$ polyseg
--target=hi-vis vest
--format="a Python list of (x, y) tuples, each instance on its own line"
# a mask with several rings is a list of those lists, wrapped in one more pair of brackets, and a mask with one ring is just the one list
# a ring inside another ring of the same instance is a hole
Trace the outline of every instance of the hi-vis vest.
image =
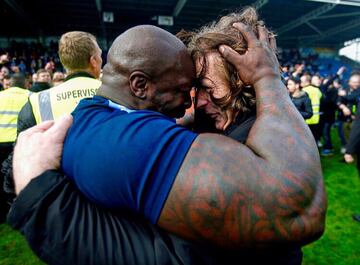
[(320, 102), (322, 95), (322, 94), (319, 88), (312, 86), (308, 86), (301, 89), (304, 91), (308, 94), (311, 101), (312, 107), (313, 115), (310, 119), (306, 119), (305, 122), (310, 125), (317, 124), (319, 123), (320, 119)]
[(75, 77), (55, 87), (42, 91), (38, 93), (33, 93), (29, 98), (36, 121), (37, 124), (43, 121), (50, 120), (55, 120), (64, 114), (68, 114), (72, 112), (75, 108), (81, 99), (94, 96), (102, 83), (98, 80), (93, 78), (87, 77)]
[(17, 87), (12, 87), (0, 93), (0, 143), (10, 142), (14, 142), (17, 136), (17, 124), (18, 116), (20, 111), (27, 101), (28, 97), (29, 97), (30, 91), (26, 89), (24, 89)]

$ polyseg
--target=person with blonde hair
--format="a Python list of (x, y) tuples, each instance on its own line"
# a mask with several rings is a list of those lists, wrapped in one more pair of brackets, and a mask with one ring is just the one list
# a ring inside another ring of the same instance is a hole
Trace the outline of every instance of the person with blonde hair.
[[(90, 97), (94, 96), (101, 83), (98, 79), (100, 75), (102, 63), (101, 50), (96, 40), (95, 36), (87, 32), (77, 31), (72, 31), (63, 34), (59, 41), (59, 54), (60, 60), (67, 72), (67, 76), (64, 82), (57, 86), (42, 91), (38, 93), (31, 94), (28, 101), (20, 111), (17, 126), (17, 131), (20, 132), (28, 128), (47, 120), (54, 120), (65, 114), (71, 113), (82, 98)], [(12, 178), (12, 155), (4, 162), (3, 169), (6, 172), (5, 177), (5, 190), (11, 195), (8, 197), (14, 197), (14, 190)]]

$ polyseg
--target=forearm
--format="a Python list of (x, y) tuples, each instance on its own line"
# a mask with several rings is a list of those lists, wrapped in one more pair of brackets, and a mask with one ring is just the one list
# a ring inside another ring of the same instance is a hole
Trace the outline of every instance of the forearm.
[(305, 119), (308, 119), (312, 117), (313, 115), (312, 111), (300, 111), (301, 116)]
[(287, 95), (286, 89), (280, 79), (273, 78), (262, 80), (256, 84), (257, 110), (257, 118), (250, 132), (246, 144), (251, 150), (273, 166), (277, 166), (287, 168), (292, 168), (293, 163), (298, 160), (300, 164), (310, 162), (306, 159), (299, 157), (300, 150), (304, 156), (311, 156), (314, 161), (309, 164), (319, 168), (320, 162), (316, 146), (310, 131), (299, 113)]
[[(283, 228), (288, 228), (288, 233), (301, 241), (301, 236), (306, 242), (306, 237), (312, 238), (322, 232), (323, 228), (326, 206), (322, 175), (319, 156), (314, 139), (308, 127), (299, 113), (291, 103), (286, 94), (285, 88), (281, 81), (276, 80), (263, 82), (256, 87), (257, 97), (257, 108), (258, 118), (250, 132), (248, 140), (246, 144), (254, 153), (264, 159), (264, 163), (267, 167), (267, 173), (272, 175), (278, 181), (274, 186), (274, 190), (263, 195), (277, 194), (277, 196), (282, 197), (287, 207), (286, 214), (284, 208), (274, 204), (273, 212), (279, 216), (278, 222), (283, 222)], [(271, 208), (271, 204), (265, 207)], [(283, 210), (284, 215), (280, 215)]]

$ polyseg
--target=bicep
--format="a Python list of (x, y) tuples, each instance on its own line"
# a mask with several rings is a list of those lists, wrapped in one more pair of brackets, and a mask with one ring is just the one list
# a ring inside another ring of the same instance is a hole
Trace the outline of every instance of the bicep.
[[(198, 136), (188, 153), (174, 183), (161, 214), (158, 224), (167, 230), (195, 240), (204, 239), (220, 245), (240, 245), (249, 239), (249, 229), (253, 229), (256, 224), (253, 214), (259, 213), (261, 218), (264, 213), (257, 201), (256, 194), (269, 185), (267, 189), (272, 189), (271, 183), (261, 183), (259, 177), (266, 168), (261, 158), (252, 153), (247, 147), (231, 139), (218, 135), (207, 134)], [(218, 149), (218, 142), (222, 144)]]
[[(275, 243), (299, 242), (304, 234), (311, 234), (319, 225), (311, 221), (313, 219), (303, 218), (305, 209), (310, 208), (315, 194), (315, 183), (311, 183), (310, 176), (301, 176), (304, 180), (299, 180), (295, 175), (299, 176), (298, 167), (294, 166), (294, 173), (291, 169), (275, 167), (253, 152), (248, 147), (228, 138), (218, 135), (207, 134), (198, 136), (188, 153), (182, 165), (170, 192), (157, 224), (169, 231), (186, 238), (199, 241), (203, 240), (229, 248), (248, 246), (268, 246)], [(321, 198), (320, 192), (317, 197)]]

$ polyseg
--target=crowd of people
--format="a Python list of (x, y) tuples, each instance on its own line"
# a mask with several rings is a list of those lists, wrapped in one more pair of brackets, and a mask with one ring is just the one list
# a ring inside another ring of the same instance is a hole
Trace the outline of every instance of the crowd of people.
[[(350, 132), (351, 124), (356, 115), (356, 108), (360, 91), (356, 89), (360, 86), (360, 70), (348, 69), (344, 66), (340, 67), (337, 72), (331, 72), (329, 65), (323, 67), (315, 62), (319, 55), (314, 54), (302, 56), (298, 49), (283, 49), (278, 54), (284, 82), (288, 88), (290, 97), (310, 127), (321, 151), (321, 156), (330, 156), (334, 154), (330, 130), (336, 126), (341, 145), (340, 153), (345, 154), (347, 141)], [(64, 68), (60, 61), (57, 51), (58, 43), (52, 42), (48, 47), (44, 47), (40, 44), (31, 43), (31, 44), (12, 42), (10, 47), (4, 50), (0, 57), (0, 91), (9, 88), (11, 75), (22, 72), (26, 77), (25, 88), (32, 92), (39, 92), (60, 84), (65, 81), (66, 75)], [(328, 68), (327, 74), (319, 75), (319, 68)], [(345, 76), (351, 77), (345, 80)]]
[[(3, 163), (4, 191), (1, 198), (4, 205), (12, 204), (7, 221), (23, 233), (36, 253), (45, 261), (52, 264), (79, 264), (141, 264), (145, 262), (152, 264), (229, 264), (240, 259), (246, 264), (302, 264), (301, 246), (318, 238), (324, 231), (326, 200), (318, 150), (326, 156), (334, 153), (330, 131), (335, 124), (342, 139), (344, 159), (351, 163), (359, 148), (354, 147), (354, 131), (348, 142), (346, 130), (356, 118), (356, 108), (360, 100), (360, 72), (353, 71), (348, 82), (342, 78), (345, 66), (326, 76), (319, 76), (310, 64), (316, 57), (308, 57), (309, 62), (290, 60), (284, 55), (286, 63), (281, 67), (277, 59), (275, 35), (266, 28), (253, 8), (247, 8), (241, 12), (229, 14), (197, 31), (181, 31), (175, 36), (155, 26), (138, 26), (125, 31), (114, 41), (108, 52), (107, 62), (103, 67), (102, 52), (94, 35), (78, 31), (65, 33), (60, 38), (57, 57), (52, 46), (47, 54), (30, 53), (30, 64), (27, 51), (1, 54), (0, 82), (3, 90), (0, 94), (0, 145)], [(190, 93), (195, 86), (195, 99)], [(13, 155), (13, 146), (20, 132)], [(61, 115), (72, 113), (73, 118)], [(192, 106), (196, 111), (185, 111)]]

